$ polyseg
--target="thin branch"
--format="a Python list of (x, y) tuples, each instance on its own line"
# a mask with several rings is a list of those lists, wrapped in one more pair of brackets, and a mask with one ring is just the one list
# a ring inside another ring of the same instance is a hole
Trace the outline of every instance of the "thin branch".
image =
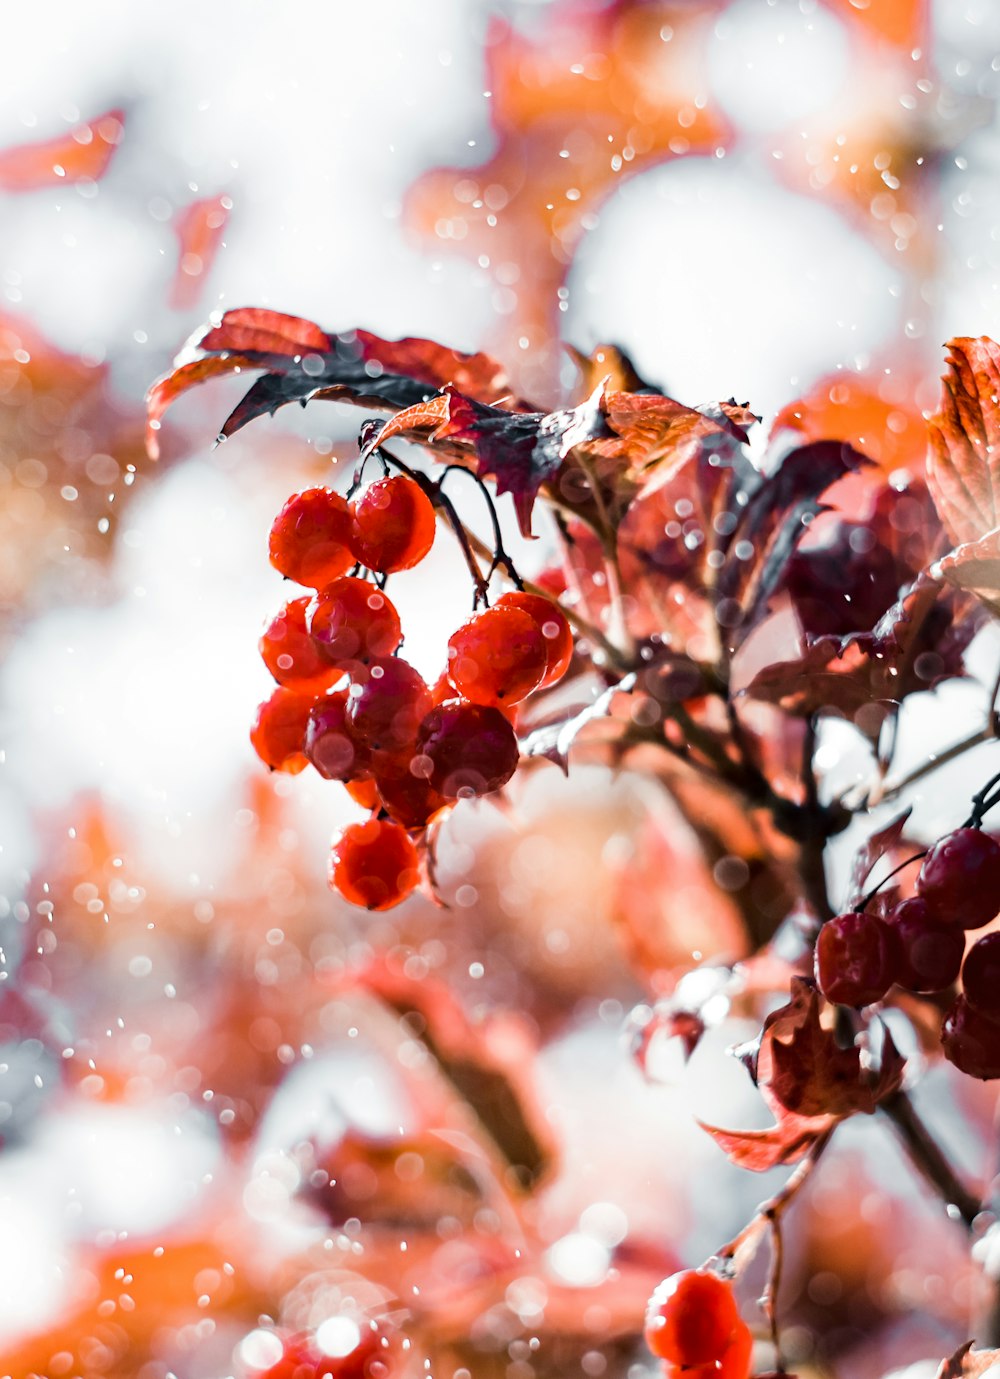
[(959, 1179), (951, 1165), (918, 1116), (907, 1094), (901, 1090), (881, 1103), (880, 1108), (891, 1120), (913, 1164), (944, 1201), (950, 1215), (962, 1221), (969, 1231), (981, 1210), (980, 1200)]

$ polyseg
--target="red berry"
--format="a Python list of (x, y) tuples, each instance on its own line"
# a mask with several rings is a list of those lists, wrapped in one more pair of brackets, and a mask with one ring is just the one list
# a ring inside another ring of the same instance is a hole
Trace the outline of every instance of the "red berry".
[(310, 600), (308, 594), (288, 602), (267, 624), (259, 642), (259, 650), (268, 669), (278, 683), (293, 688), (320, 693), (332, 686), (341, 675), (340, 670), (321, 654), (306, 625), (306, 615)]
[(419, 863), (416, 848), (403, 827), (390, 820), (369, 820), (346, 827), (334, 838), (329, 865), (329, 882), (347, 901), (370, 910), (386, 910), (398, 904), (413, 891), (419, 878)]
[(431, 690), (417, 671), (400, 657), (373, 661), (362, 682), (353, 684), (348, 696), (347, 715), (349, 726), (354, 737), (373, 751), (395, 755), (414, 744), (419, 726), (433, 704)]
[(272, 565), (287, 577), (310, 588), (320, 589), (348, 571), (357, 561), (350, 544), (351, 516), (349, 505), (339, 494), (324, 488), (313, 488), (291, 496), (275, 520), (270, 531), (269, 553)]
[(358, 560), (372, 571), (393, 572), (411, 568), (421, 561), (431, 548), (435, 533), (435, 515), (431, 501), (415, 481), (404, 475), (397, 475), (377, 481), (370, 485), (355, 503), (351, 543)]
[(964, 996), (959, 996), (947, 1014), (942, 1025), (941, 1040), (944, 1055), (956, 1066), (968, 1075), (984, 1080), (1000, 1078), (1000, 1025), (974, 1009)]
[(692, 1367), (683, 1367), (667, 1363), (664, 1366), (664, 1379), (750, 1379), (753, 1345), (753, 1334), (745, 1323), (739, 1322), (725, 1350), (717, 1361)]
[(302, 771), (308, 763), (304, 750), (305, 737), (310, 713), (317, 696), (278, 685), (268, 700), (259, 705), (250, 733), (251, 742), (259, 758), (272, 769), (294, 774)]
[(376, 778), (378, 799), (391, 818), (408, 830), (422, 829), (440, 812), (451, 807), (451, 802), (438, 792), (429, 781), (413, 774), (407, 760), (396, 772), (380, 769)]
[(966, 955), (962, 970), (962, 981), (964, 996), (970, 1007), (980, 1015), (994, 1021), (1000, 1021), (1000, 933), (992, 932), (975, 942)]
[(369, 753), (353, 733), (347, 719), (348, 693), (344, 690), (324, 696), (315, 703), (310, 713), (306, 730), (304, 748), (307, 757), (324, 778), (347, 782), (360, 776), (370, 768)]
[(378, 1324), (361, 1316), (355, 1317), (346, 1313), (342, 1316), (330, 1318), (313, 1332), (285, 1337), (283, 1355), (265, 1372), (256, 1379), (388, 1379), (393, 1371), (393, 1353), (388, 1337)]
[(436, 790), (449, 799), (485, 795), (498, 789), (510, 779), (517, 768), (519, 752), (516, 736), (508, 720), (498, 708), (451, 699), (431, 710), (421, 725), (416, 742), (414, 769), (427, 775)]
[(514, 704), (523, 699), (541, 683), (547, 667), (546, 641), (535, 620), (521, 609), (496, 606), (476, 615), (454, 633), (449, 641), (448, 675), (452, 683), (463, 697), (475, 703), (486, 705)]
[(878, 919), (869, 913), (849, 912), (830, 919), (821, 928), (815, 949), (815, 972), (819, 987), (828, 1000), (839, 1004), (860, 1007), (882, 999), (894, 981), (897, 958), (892, 932)]
[(495, 606), (517, 608), (531, 616), (539, 627), (545, 639), (546, 665), (540, 688), (552, 685), (562, 678), (571, 662), (574, 646), (572, 630), (564, 614), (557, 604), (545, 596), (521, 591), (503, 594)]
[(371, 810), (376, 808), (379, 802), (378, 792), (374, 778), (360, 777), (344, 782), (347, 793), (362, 808)]
[(402, 640), (401, 624), (396, 609), (386, 595), (369, 582), (355, 577), (344, 577), (335, 580), (320, 592), (310, 605), (309, 630), (324, 654), (334, 665), (347, 668), (356, 662), (367, 663), (373, 659), (391, 656)]
[(897, 962), (896, 983), (911, 992), (928, 993), (944, 990), (956, 980), (961, 967), (965, 941), (962, 929), (955, 925), (942, 923), (936, 911), (921, 897), (913, 897), (898, 904), (887, 913), (884, 921), (896, 937)]
[(710, 1364), (721, 1359), (726, 1351), (740, 1322), (737, 1306), (731, 1285), (715, 1274), (704, 1270), (686, 1270), (675, 1274), (660, 1283), (650, 1298), (646, 1313), (644, 1334), (647, 1346), (654, 1355), (685, 1368)]
[(930, 850), (924, 859), (916, 883), (916, 892), (938, 911), (943, 922), (955, 923), (965, 929), (977, 929), (988, 923), (1000, 911), (1000, 845), (991, 836), (976, 828), (960, 828), (940, 839)]

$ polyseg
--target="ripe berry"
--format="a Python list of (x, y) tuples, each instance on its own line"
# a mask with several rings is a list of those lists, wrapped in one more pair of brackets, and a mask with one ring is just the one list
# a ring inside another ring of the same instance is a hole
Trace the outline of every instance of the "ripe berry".
[(347, 901), (370, 910), (386, 910), (398, 904), (413, 891), (419, 878), (419, 864), (416, 848), (403, 827), (390, 820), (371, 819), (344, 828), (333, 840), (329, 866), (329, 882)]
[(715, 1274), (702, 1270), (686, 1270), (675, 1274), (660, 1283), (650, 1298), (646, 1313), (644, 1334), (647, 1346), (654, 1355), (685, 1368), (711, 1364), (720, 1359), (726, 1351), (740, 1322), (737, 1306), (731, 1285)]
[(516, 736), (508, 720), (498, 708), (451, 699), (431, 710), (421, 724), (417, 739), (414, 769), (427, 775), (435, 789), (448, 799), (489, 794), (498, 789), (510, 779), (517, 768), (519, 752)]
[(475, 616), (456, 631), (449, 640), (448, 676), (463, 698), (485, 705), (513, 704), (522, 700), (541, 683), (548, 663), (545, 638), (534, 619), (524, 610), (497, 605)]
[(372, 810), (376, 808), (379, 802), (378, 792), (374, 778), (360, 777), (344, 782), (347, 793), (362, 808)]
[(976, 828), (960, 828), (940, 839), (930, 850), (924, 859), (916, 883), (916, 892), (937, 910), (944, 922), (955, 923), (965, 929), (977, 929), (988, 923), (1000, 909), (1000, 845), (989, 835)]
[(963, 930), (956, 925), (942, 923), (937, 914), (920, 896), (902, 901), (885, 915), (885, 922), (897, 939), (897, 967), (895, 979), (900, 986), (912, 992), (929, 993), (944, 990), (956, 980), (961, 967), (965, 941)]
[(860, 1007), (882, 999), (896, 978), (897, 957), (891, 931), (876, 917), (868, 913), (848, 912), (828, 920), (821, 928), (815, 950), (815, 972), (819, 987), (828, 1000), (843, 1005)]
[(349, 781), (362, 775), (370, 768), (369, 753), (354, 735), (347, 720), (348, 694), (345, 689), (325, 696), (316, 701), (310, 713), (305, 734), (304, 749), (307, 757), (325, 779)]
[(320, 589), (348, 571), (357, 561), (350, 544), (351, 516), (349, 505), (339, 494), (324, 488), (313, 488), (291, 496), (275, 520), (270, 531), (269, 552), (272, 565), (287, 577), (310, 588)]
[(393, 572), (411, 568), (424, 558), (432, 546), (435, 533), (435, 517), (432, 503), (416, 482), (405, 475), (397, 475), (377, 481), (370, 485), (355, 503), (351, 543), (358, 560), (372, 571)]
[(973, 1010), (992, 1021), (1000, 1021), (1000, 933), (993, 932), (980, 939), (969, 949), (962, 967), (962, 982), (965, 999)]
[(316, 1331), (285, 1337), (282, 1356), (257, 1379), (388, 1379), (393, 1370), (393, 1356), (388, 1337), (376, 1322), (346, 1314), (320, 1324)]
[(309, 630), (325, 656), (336, 666), (347, 668), (356, 662), (367, 663), (373, 659), (391, 656), (402, 640), (401, 624), (397, 611), (387, 596), (369, 582), (355, 577), (341, 577), (325, 587), (312, 602), (309, 615)]
[(424, 828), (436, 814), (451, 807), (451, 802), (438, 792), (429, 781), (413, 774), (407, 760), (398, 771), (380, 770), (376, 778), (378, 800), (391, 818), (408, 830)]
[(963, 995), (959, 997), (947, 1014), (942, 1025), (941, 1040), (944, 1055), (956, 1066), (968, 1075), (984, 1080), (1000, 1078), (1000, 1025), (975, 1010)]
[(259, 705), (250, 733), (251, 742), (259, 758), (272, 769), (294, 774), (301, 772), (309, 762), (303, 751), (309, 715), (316, 700), (316, 696), (278, 685), (268, 700)]
[(352, 685), (347, 703), (347, 718), (353, 736), (373, 751), (394, 755), (411, 746), (415, 740), (419, 726), (433, 704), (431, 690), (417, 671), (403, 659), (393, 657), (372, 662), (362, 682)]
[(495, 606), (516, 608), (529, 614), (539, 627), (545, 639), (546, 657), (546, 667), (539, 688), (544, 688), (557, 682), (565, 673), (572, 658), (574, 647), (572, 630), (564, 614), (557, 604), (544, 596), (523, 591), (516, 591), (502, 595)]
[(739, 1322), (726, 1348), (717, 1361), (692, 1367), (682, 1367), (666, 1363), (663, 1368), (665, 1379), (750, 1379), (753, 1345), (753, 1334), (745, 1323)]
[(291, 601), (267, 623), (259, 642), (261, 655), (268, 669), (278, 683), (293, 688), (320, 693), (332, 686), (342, 673), (321, 654), (306, 625), (306, 613), (311, 599), (306, 595)]

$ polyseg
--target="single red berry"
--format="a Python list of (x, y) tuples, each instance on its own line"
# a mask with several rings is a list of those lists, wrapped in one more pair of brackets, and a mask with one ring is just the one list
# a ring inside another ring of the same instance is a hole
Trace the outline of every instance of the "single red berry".
[(396, 475), (373, 482), (355, 502), (351, 543), (358, 560), (369, 569), (384, 572), (393, 572), (411, 568), (421, 561), (431, 548), (435, 533), (435, 515), (431, 501), (415, 481), (404, 475)]
[(269, 551), (272, 565), (288, 578), (308, 587), (320, 589), (348, 571), (357, 561), (350, 544), (352, 522), (349, 504), (338, 494), (325, 488), (313, 488), (294, 495), (288, 500), (273, 523), (270, 534)]
[(963, 930), (956, 925), (942, 923), (936, 911), (920, 896), (901, 901), (886, 914), (884, 921), (896, 938), (897, 964), (895, 981), (902, 987), (915, 993), (930, 993), (946, 989), (957, 979), (962, 963), (965, 942)]
[(572, 630), (563, 612), (554, 601), (544, 596), (523, 591), (514, 591), (503, 595), (497, 600), (496, 607), (510, 607), (520, 609), (532, 617), (540, 629), (545, 640), (546, 656), (546, 668), (539, 688), (550, 686), (562, 678), (571, 662), (574, 646)]
[(436, 790), (449, 799), (489, 794), (498, 789), (512, 777), (518, 765), (519, 749), (514, 731), (503, 712), (491, 706), (474, 704), (459, 700), (450, 700), (432, 709), (421, 724), (416, 743), (414, 761), (410, 769), (428, 778)]
[(541, 684), (547, 665), (546, 641), (535, 620), (521, 609), (495, 606), (476, 615), (453, 634), (448, 643), (448, 674), (452, 683), (463, 697), (475, 703), (486, 705), (514, 704), (522, 700)]
[(703, 1270), (684, 1270), (662, 1281), (651, 1296), (646, 1311), (644, 1333), (647, 1346), (654, 1355), (685, 1368), (710, 1364), (719, 1360), (726, 1351), (740, 1322), (737, 1306), (731, 1285), (714, 1273)]
[(1000, 845), (991, 836), (976, 828), (960, 828), (940, 839), (929, 851), (923, 861), (916, 883), (916, 891), (940, 914), (942, 921), (957, 924), (966, 930), (984, 927), (1000, 910)]
[(354, 577), (342, 577), (334, 581), (321, 591), (309, 606), (309, 630), (324, 655), (336, 666), (350, 668), (357, 662), (366, 663), (374, 659), (391, 656), (403, 638), (398, 612), (386, 595), (366, 580)]
[(941, 1033), (941, 1041), (944, 1054), (953, 1064), (968, 1075), (984, 1080), (1000, 1078), (1000, 1025), (974, 1009), (964, 996), (960, 995), (945, 1017)]
[(377, 1323), (366, 1318), (345, 1313), (322, 1322), (315, 1332), (301, 1333), (284, 1337), (282, 1357), (256, 1379), (388, 1379), (393, 1372), (393, 1352), (388, 1335)]
[(371, 819), (346, 827), (334, 838), (329, 865), (329, 883), (350, 903), (372, 910), (386, 910), (398, 904), (414, 890), (419, 878), (419, 862), (416, 848), (403, 827), (390, 820)]
[(379, 805), (379, 797), (374, 777), (358, 777), (344, 782), (345, 788), (351, 799), (362, 808), (372, 810)]
[(395, 755), (414, 744), (420, 724), (432, 707), (432, 693), (420, 674), (402, 658), (392, 657), (373, 661), (362, 678), (351, 687), (348, 697), (347, 715), (352, 735), (374, 752)]
[(436, 791), (430, 781), (414, 774), (409, 768), (409, 752), (397, 764), (397, 770), (389, 769), (389, 764), (383, 761), (376, 777), (378, 800), (391, 818), (408, 830), (423, 829), (438, 813), (451, 807), (452, 802)]
[(831, 919), (821, 927), (815, 950), (815, 972), (819, 987), (828, 1000), (840, 1004), (859, 1007), (881, 1000), (896, 978), (897, 956), (892, 934), (888, 927), (872, 914), (848, 911)]
[(1000, 933), (994, 932), (984, 936), (973, 944), (966, 955), (962, 969), (962, 985), (965, 998), (971, 1008), (980, 1015), (994, 1021), (1000, 1021)]
[(348, 691), (340, 690), (326, 695), (316, 701), (309, 715), (304, 744), (306, 756), (324, 778), (346, 782), (357, 778), (370, 769), (370, 753), (353, 732), (347, 716), (348, 704)]
[(272, 769), (294, 774), (301, 772), (308, 763), (304, 750), (305, 737), (310, 713), (317, 696), (278, 685), (268, 700), (259, 705), (250, 733), (251, 742), (259, 758)]
[(320, 693), (335, 684), (342, 672), (321, 654), (307, 627), (306, 617), (311, 597), (305, 595), (291, 601), (267, 623), (259, 642), (259, 650), (268, 669), (278, 683), (293, 688)]
[(668, 1363), (664, 1363), (664, 1379), (750, 1379), (753, 1346), (753, 1335), (748, 1326), (741, 1321), (737, 1326), (726, 1348), (717, 1361), (691, 1367), (682, 1367)]

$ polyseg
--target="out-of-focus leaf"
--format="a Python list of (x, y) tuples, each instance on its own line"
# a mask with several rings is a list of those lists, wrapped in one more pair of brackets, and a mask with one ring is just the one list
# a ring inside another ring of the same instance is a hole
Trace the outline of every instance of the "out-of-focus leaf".
[(1000, 525), (1000, 347), (988, 337), (962, 337), (949, 340), (940, 411), (929, 420), (930, 447), (927, 464), (928, 484), (942, 522), (956, 546), (976, 541)]
[(591, 703), (567, 720), (543, 726), (530, 733), (522, 745), (522, 757), (543, 757), (555, 763), (567, 776), (569, 753), (575, 740), (589, 723), (606, 715), (616, 695), (630, 690), (635, 683), (635, 674), (631, 673), (615, 685), (608, 688)]
[(873, 833), (854, 855), (849, 885), (848, 909), (864, 896), (869, 876), (877, 863), (897, 846), (902, 838), (905, 827), (913, 808), (909, 806), (881, 829)]
[(170, 291), (170, 306), (183, 311), (193, 306), (200, 295), (219, 248), (232, 205), (231, 197), (223, 195), (198, 199), (180, 210), (174, 219), (173, 226), (178, 242), (178, 262)]
[(934, 565), (932, 573), (958, 588), (970, 591), (995, 613), (1000, 613), (1000, 528), (996, 528), (976, 540), (960, 544)]
[(21, 145), (0, 151), (0, 189), (10, 192), (25, 192), (48, 186), (63, 185), (84, 180), (97, 181), (105, 172), (123, 135), (125, 119), (124, 110), (115, 108), (96, 118), (50, 140)]
[(640, 376), (628, 354), (619, 346), (612, 344), (598, 344), (588, 356), (571, 346), (567, 346), (567, 351), (579, 369), (581, 376), (578, 394), (581, 401), (588, 397), (601, 382), (606, 379), (608, 391), (616, 392), (662, 394), (663, 390), (647, 382)]
[(974, 1341), (969, 1341), (962, 1346), (950, 1357), (942, 1362), (941, 1366), (936, 1373), (935, 1379), (980, 1379), (1000, 1364), (1000, 1350), (995, 1349), (981, 1350), (973, 1349)]
[[(772, 437), (788, 431), (794, 433), (804, 442), (835, 440), (849, 443), (872, 460), (880, 477), (909, 466), (914, 473), (922, 472), (927, 448), (926, 422), (912, 396), (919, 384), (916, 376), (901, 390), (897, 367), (893, 369), (891, 396), (883, 396), (888, 382), (885, 372), (873, 366), (864, 374), (849, 374), (843, 371), (822, 378), (801, 398), (788, 404), (778, 412), (772, 425)], [(897, 400), (901, 391), (905, 400)]]

